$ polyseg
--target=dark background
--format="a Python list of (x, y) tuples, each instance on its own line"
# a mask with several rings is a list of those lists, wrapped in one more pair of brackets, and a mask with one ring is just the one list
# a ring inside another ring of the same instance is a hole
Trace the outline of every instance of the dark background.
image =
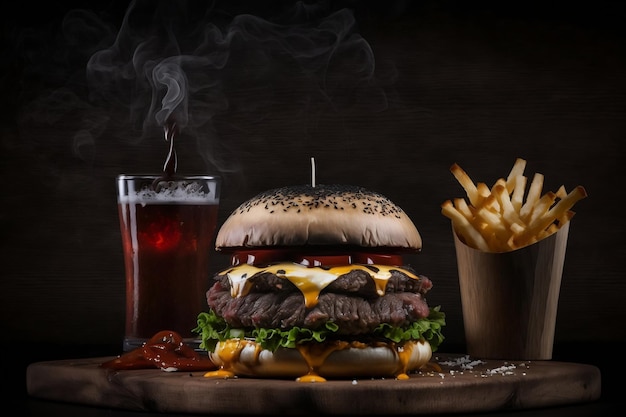
[[(160, 172), (168, 148), (149, 108), (153, 93), (147, 84), (126, 71), (132, 56), (143, 64), (177, 54), (198, 58), (211, 49), (197, 50), (200, 32), (211, 21), (226, 34), (240, 15), (266, 31), (250, 31), (214, 44), (226, 61), (196, 62), (189, 76), (189, 125), (178, 141), (179, 173), (214, 173), (224, 177), (220, 222), (242, 201), (269, 188), (310, 182), (310, 157), (316, 157), (317, 183), (347, 183), (360, 185), (385, 194), (405, 210), (422, 233), (423, 252), (406, 260), (435, 283), (427, 301), (447, 312), (444, 352), (464, 352), (464, 337), (455, 255), (449, 220), (440, 214), (441, 202), (465, 194), (448, 169), (456, 161), (475, 180), (491, 184), (508, 173), (517, 157), (527, 159), (526, 175), (545, 174), (545, 191), (584, 185), (590, 196), (574, 206), (556, 326), (555, 358), (600, 365), (604, 375), (617, 374), (626, 336), (625, 280), (623, 271), (625, 211), (623, 207), (626, 107), (625, 9), (621, 2), (507, 2), (497, 3), (440, 1), (334, 2), (193, 2), (167, 11), (143, 4), (129, 19), (131, 26), (158, 27), (175, 21), (168, 43), (143, 45), (150, 59), (131, 54), (147, 31), (118, 39), (124, 52), (106, 61), (114, 71), (93, 76), (88, 59), (116, 42), (129, 1), (70, 2), (58, 4), (21, 3), (14, 14), (3, 14), (0, 145), (3, 193), (0, 217), (2, 268), (0, 295), (1, 339), (5, 357), (20, 352), (15, 372), (22, 373), (24, 364), (37, 360), (119, 353), (124, 329), (124, 278), (114, 179), (119, 173)], [(218, 254), (216, 270), (229, 261)], [(346, 28), (347, 36), (328, 36)], [(302, 36), (290, 28), (307, 27)]]

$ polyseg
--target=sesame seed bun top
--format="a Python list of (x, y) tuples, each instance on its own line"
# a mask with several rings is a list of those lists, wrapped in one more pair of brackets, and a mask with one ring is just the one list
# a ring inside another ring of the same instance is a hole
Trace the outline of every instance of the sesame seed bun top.
[(344, 185), (325, 185), (321, 184), (314, 187), (307, 185), (288, 186), (265, 191), (246, 201), (233, 211), (221, 227), (216, 238), (216, 249), (223, 250), (246, 247), (332, 245), (346, 245), (370, 248), (391, 248), (408, 251), (419, 251), (422, 247), (421, 237), (416, 227), (404, 211), (385, 196), (358, 186)]

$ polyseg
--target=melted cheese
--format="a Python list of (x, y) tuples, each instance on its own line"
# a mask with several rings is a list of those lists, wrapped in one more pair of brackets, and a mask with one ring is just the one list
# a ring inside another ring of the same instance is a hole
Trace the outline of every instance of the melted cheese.
[(398, 356), (399, 362), (399, 369), (395, 372), (396, 378), (402, 380), (409, 379), (408, 370), (410, 360), (413, 353), (414, 343), (406, 342), (402, 345), (396, 345), (396, 352)]
[(347, 349), (350, 345), (348, 342), (340, 341), (335, 341), (331, 343), (318, 343), (298, 344), (296, 347), (303, 358), (306, 362), (308, 367), (308, 371), (306, 375), (301, 376), (296, 379), (297, 382), (323, 382), (327, 380), (319, 375), (318, 371), (331, 353), (337, 350)]
[(304, 295), (306, 308), (310, 308), (316, 305), (320, 292), (340, 276), (356, 269), (367, 272), (374, 281), (379, 295), (383, 295), (392, 270), (400, 270), (412, 279), (419, 279), (419, 277), (403, 268), (395, 266), (373, 264), (369, 265), (354, 264), (327, 268), (306, 266), (295, 263), (279, 263), (264, 267), (258, 267), (247, 264), (242, 264), (231, 268), (221, 273), (227, 275), (231, 286), (231, 294), (233, 298), (245, 296), (249, 291), (252, 285), (251, 278), (256, 274), (268, 272), (293, 283)]
[(205, 373), (203, 377), (212, 378), (218, 378), (225, 379), (232, 378), (236, 375), (233, 369), (235, 363), (239, 361), (241, 353), (246, 346), (251, 345), (255, 347), (255, 357), (258, 361), (258, 356), (261, 350), (261, 346), (254, 342), (242, 339), (230, 339), (219, 343), (219, 350), (216, 350), (213, 354), (219, 358), (219, 369)]
[[(349, 349), (386, 348), (394, 352), (395, 370), (391, 373), (397, 380), (405, 380), (410, 378), (409, 373), (413, 368), (425, 368), (425, 363), (431, 358), (432, 352), (428, 343), (411, 341), (398, 344), (391, 342), (387, 343), (381, 342), (371, 345), (356, 341), (331, 341), (323, 343), (310, 343), (300, 344), (295, 347), (305, 362), (308, 370), (305, 374), (301, 374), (296, 378), (296, 382), (325, 382), (326, 378), (319, 373), (333, 352)], [(237, 339), (230, 339), (218, 342), (214, 352), (210, 353), (212, 360), (219, 366), (218, 370), (206, 372), (203, 377), (210, 378), (226, 379), (235, 377), (238, 370), (244, 369), (244, 375), (263, 375), (264, 370), (272, 370), (274, 358), (269, 362), (262, 363), (260, 356), (262, 349), (257, 343), (251, 340)], [(382, 356), (373, 355), (363, 355), (363, 366), (367, 367), (367, 360), (378, 361)], [(335, 361), (331, 366), (342, 366), (340, 362)], [(248, 351), (244, 358), (244, 350)]]

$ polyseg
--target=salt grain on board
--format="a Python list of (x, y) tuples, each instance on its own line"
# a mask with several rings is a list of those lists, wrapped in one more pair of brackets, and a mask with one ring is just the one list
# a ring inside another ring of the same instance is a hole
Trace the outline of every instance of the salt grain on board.
[[(476, 366), (488, 364), (487, 362), (480, 360), (470, 359), (469, 355), (465, 355), (457, 358), (436, 362), (440, 365), (452, 368), (448, 370), (448, 374), (441, 372), (436, 373), (431, 371), (427, 372), (417, 372), (424, 376), (437, 376), (443, 379), (447, 375), (454, 377), (458, 374), (463, 375), (466, 371), (470, 373), (476, 372), (475, 377), (480, 377), (482, 378), (494, 376), (503, 376), (516, 375), (515, 371), (519, 366), (525, 369), (529, 369), (529, 363), (512, 364), (507, 362), (503, 365), (499, 367), (491, 369), (475, 370)], [(522, 372), (521, 375), (525, 376), (527, 372)]]

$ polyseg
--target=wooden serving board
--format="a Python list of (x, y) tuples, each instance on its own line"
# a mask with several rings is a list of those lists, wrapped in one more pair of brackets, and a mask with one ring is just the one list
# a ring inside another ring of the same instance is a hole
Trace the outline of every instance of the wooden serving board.
[(601, 391), (601, 377), (599, 369), (590, 365), (550, 361), (512, 361), (494, 360), (476, 361), (466, 355), (437, 354), (431, 361), (441, 367), (441, 371), (422, 371), (411, 374), (408, 380), (384, 379), (351, 379), (312, 383), (304, 383), (288, 380), (241, 378), (227, 379), (212, 379), (203, 377), (204, 372), (167, 372), (157, 369), (116, 371), (106, 370), (98, 366), (112, 357), (38, 362), (27, 367), (27, 388), (29, 395), (42, 399), (129, 410), (159, 412), (217, 414), (299, 414), (308, 413), (373, 415), (458, 413), (525, 409), (587, 402), (599, 399)]

